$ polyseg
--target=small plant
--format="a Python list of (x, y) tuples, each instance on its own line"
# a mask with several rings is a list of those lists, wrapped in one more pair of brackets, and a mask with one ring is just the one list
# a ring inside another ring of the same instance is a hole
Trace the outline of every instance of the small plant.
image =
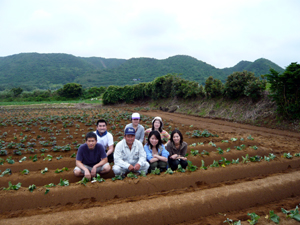
[(295, 153), (294, 156), (296, 157), (300, 157), (300, 153)]
[(178, 171), (182, 173), (186, 172), (185, 171), (185, 168), (184, 170), (180, 164), (179, 163), (177, 170)]
[(191, 155), (195, 156), (199, 155), (199, 151), (197, 150), (193, 150), (193, 149), (190, 151)]
[(106, 181), (104, 180), (106, 179), (102, 178), (101, 177), (98, 173), (96, 177), (93, 177), (93, 181), (95, 182), (96, 181), (101, 182), (99, 183)]
[(283, 153), (283, 157), (289, 159), (293, 157), (290, 153)]
[(137, 179), (139, 177), (136, 175), (132, 172), (131, 172), (127, 174), (127, 177), (130, 178), (135, 179), (133, 178)]
[(1, 177), (2, 177), (7, 174), (11, 175), (12, 174), (11, 169), (7, 168), (5, 171), (4, 170), (0, 176)]
[(224, 222), (223, 220), (223, 223), (228, 223), (230, 225), (241, 225), (241, 221), (240, 220), (238, 221), (234, 221), (231, 219), (227, 218)]
[(26, 156), (22, 157), (19, 161), (19, 163), (20, 163), (26, 160), (27, 157)]
[(83, 184), (85, 187), (86, 185), (89, 181), (89, 179), (85, 177), (83, 177), (81, 181), (77, 182), (77, 184)]
[(187, 163), (188, 161), (188, 165), (187, 170), (191, 172), (193, 172), (197, 170), (199, 168), (197, 166), (193, 165), (191, 161), (188, 160)]
[(247, 215), (251, 217), (251, 221), (249, 218), (248, 221), (250, 224), (251, 225), (253, 225), (257, 223), (259, 218), (261, 217), (254, 213), (248, 213)]
[(264, 156), (264, 160), (269, 162), (270, 160), (274, 160), (276, 157), (277, 156), (272, 153), (269, 153), (269, 154), (268, 158), (267, 156)]
[(198, 144), (194, 143), (189, 146), (193, 147), (196, 147), (197, 145)]
[(211, 140), (208, 144), (214, 147), (216, 147), (216, 143), (215, 145)]
[(29, 170), (27, 169), (23, 169), (25, 170), (21, 171), (21, 175), (22, 174), (26, 175), (29, 174)]
[(238, 164), (239, 162), (239, 158), (235, 160), (233, 158), (231, 163), (234, 164)]
[(121, 175), (117, 175), (111, 179), (113, 180), (111, 181), (122, 180), (123, 180), (123, 177)]
[(255, 140), (254, 139), (250, 134), (247, 138), (247, 139), (251, 140)]
[(154, 170), (151, 170), (151, 174), (158, 175), (160, 175), (160, 169), (156, 167)]
[(41, 173), (44, 174), (47, 172), (48, 172), (48, 168), (46, 166), (44, 170), (41, 170)]
[(201, 153), (201, 155), (210, 155), (208, 154), (210, 153), (205, 150), (204, 149)]
[(219, 164), (220, 163), (222, 167), (224, 167), (232, 163), (230, 162), (232, 161), (230, 161), (225, 158), (223, 156), (221, 160), (219, 160)]
[(59, 157), (56, 157), (57, 160), (59, 160), (63, 158), (61, 154)]
[(235, 138), (231, 138), (230, 140), (233, 142), (237, 141), (239, 139)]
[(175, 172), (169, 167), (165, 172), (164, 174), (173, 174)]
[(246, 163), (250, 162), (249, 159), (249, 155), (247, 153), (245, 157), (242, 156), (243, 161), (242, 162), (242, 163)]
[(218, 161), (216, 161), (214, 160), (212, 164), (211, 163), (210, 167), (219, 167), (219, 165)]
[(36, 189), (36, 186), (37, 185), (33, 184), (29, 186), (28, 189), (31, 193), (32, 191), (33, 193), (34, 189)]
[(9, 157), (5, 160), (10, 164), (14, 164), (15, 162), (12, 158), (12, 156)]
[(74, 158), (76, 157), (76, 154), (74, 153), (69, 157)]
[(298, 206), (296, 206), (295, 210), (288, 211), (282, 208), (281, 209), (284, 214), (286, 214), (286, 217), (289, 218), (295, 219), (296, 221), (300, 222), (300, 215), (299, 213)]
[(65, 167), (61, 169), (57, 169), (56, 168), (55, 173), (60, 173), (64, 171), (68, 171), (69, 169), (66, 167)]
[(220, 142), (224, 143), (228, 143), (230, 141), (226, 140), (223, 140)]
[(55, 187), (55, 184), (53, 183), (49, 183), (48, 185), (44, 185), (44, 187), (49, 187), (47, 188), (54, 187)]
[(60, 183), (59, 181), (58, 185), (63, 186), (69, 186), (69, 181), (65, 179), (63, 181), (62, 178), (60, 178)]
[(50, 190), (51, 189), (46, 189), (46, 190), (44, 194), (48, 194), (48, 193)]
[(14, 185), (12, 185), (12, 184), (9, 180), (8, 185), (9, 185), (8, 188), (3, 188), (3, 190), (17, 190), (21, 187), (21, 183), (19, 182), (18, 184)]
[(258, 147), (254, 145), (255, 146), (248, 146), (251, 148), (255, 150), (259, 149), (258, 148)]
[(257, 162), (261, 161), (262, 157), (257, 155), (249, 158), (251, 162)]
[(219, 147), (217, 149), (218, 154), (223, 154), (224, 151)]
[(37, 155), (34, 155), (32, 159), (33, 162), (36, 162), (38, 160)]
[(201, 165), (200, 169), (207, 170), (207, 166), (206, 168), (204, 160), (201, 160)]
[(244, 141), (244, 138), (240, 138), (240, 141)]
[(231, 150), (229, 146), (226, 150), (226, 152), (229, 152)]
[(277, 224), (279, 224), (280, 219), (278, 215), (273, 212), (275, 211), (271, 210), (269, 212), (270, 221), (271, 220)]
[(47, 157), (46, 157), (42, 160), (47, 161), (45, 160), (49, 161), (52, 161), (53, 156), (48, 154)]

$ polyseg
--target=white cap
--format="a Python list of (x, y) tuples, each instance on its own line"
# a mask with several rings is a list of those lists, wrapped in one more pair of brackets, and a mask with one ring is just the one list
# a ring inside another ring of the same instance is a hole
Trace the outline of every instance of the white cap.
[(131, 119), (140, 119), (140, 114), (138, 113), (133, 113), (131, 117)]
[(162, 117), (156, 117), (152, 120), (152, 124), (156, 121), (154, 120), (159, 120), (161, 122), (162, 126), (160, 127), (163, 127), (163, 122), (161, 118)]

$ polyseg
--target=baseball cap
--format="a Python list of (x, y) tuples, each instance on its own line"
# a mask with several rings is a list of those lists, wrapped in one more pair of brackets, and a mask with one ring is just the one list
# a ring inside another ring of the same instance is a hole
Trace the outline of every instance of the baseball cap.
[(140, 119), (140, 114), (138, 113), (133, 113), (131, 117), (133, 119)]
[(129, 127), (125, 129), (125, 135), (135, 135), (135, 129), (131, 127)]

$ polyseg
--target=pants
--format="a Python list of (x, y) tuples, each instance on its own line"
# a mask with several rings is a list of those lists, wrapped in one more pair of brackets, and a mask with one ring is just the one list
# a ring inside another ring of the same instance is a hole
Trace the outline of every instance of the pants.
[[(108, 163), (104, 164), (104, 165), (99, 167), (96, 169), (96, 173), (101, 173), (101, 172), (103, 169)], [(84, 170), (83, 170), (76, 166), (74, 169), (75, 170), (81, 170), (81, 174), (82, 172), (85, 176), (85, 174)], [(92, 167), (88, 166), (89, 165), (84, 165), (91, 173)]]
[[(127, 173), (131, 172), (127, 169), (129, 168), (123, 168), (117, 165), (113, 165), (113, 168), (112, 169), (115, 175), (119, 175)], [(145, 162), (143, 166), (141, 166), (139, 171), (136, 172), (142, 173), (140, 172), (143, 171), (147, 174), (149, 166), (149, 163), (147, 162)], [(135, 166), (134, 164), (133, 166)]]
[(150, 163), (150, 168), (151, 170), (155, 170), (155, 168), (158, 168), (163, 170), (167, 169), (167, 162), (161, 161), (160, 160), (152, 163)]
[[(112, 154), (111, 152), (111, 154), (107, 156), (108, 160), (109, 163), (114, 162), (113, 152)], [(107, 152), (107, 151), (106, 150), (106, 152)]]
[(168, 160), (169, 165), (173, 171), (177, 170), (179, 163), (184, 170), (186, 168), (188, 164), (186, 160), (176, 159), (175, 160), (170, 158)]

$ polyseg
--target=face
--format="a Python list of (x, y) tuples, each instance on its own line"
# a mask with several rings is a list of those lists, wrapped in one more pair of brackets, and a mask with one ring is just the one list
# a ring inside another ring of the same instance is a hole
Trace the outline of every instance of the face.
[(105, 123), (99, 123), (97, 127), (98, 132), (102, 134), (103, 133), (107, 130), (107, 127)]
[(152, 135), (149, 140), (150, 140), (151, 145), (155, 147), (158, 143), (158, 140), (155, 135)]
[(180, 142), (180, 137), (178, 133), (175, 133), (173, 136), (173, 140), (175, 144), (179, 144)]
[(136, 126), (139, 124), (140, 120), (141, 119), (132, 119), (132, 123), (135, 127)]
[(154, 125), (154, 127), (157, 131), (159, 129), (160, 125), (161, 125), (159, 120), (155, 120)]
[(125, 134), (125, 138), (127, 145), (132, 145), (135, 139), (135, 135), (131, 135), (127, 134), (126, 136)]
[(86, 141), (86, 145), (87, 144), (89, 149), (94, 149), (96, 144), (97, 144), (97, 143), (96, 139), (92, 138), (88, 138)]

